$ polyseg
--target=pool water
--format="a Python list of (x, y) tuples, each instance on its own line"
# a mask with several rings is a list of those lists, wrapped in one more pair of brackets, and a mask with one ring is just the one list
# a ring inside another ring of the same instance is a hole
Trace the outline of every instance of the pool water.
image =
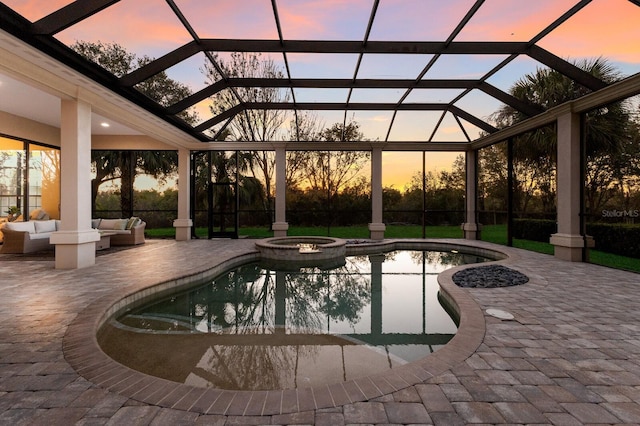
[(467, 254), (452, 252), (403, 250), (364, 256), (346, 256), (344, 264), (327, 269), (305, 267), (292, 270), (276, 270), (258, 262), (237, 267), (179, 293), (149, 303), (105, 324), (99, 334), (99, 341), (104, 351), (117, 361), (145, 373), (194, 386), (242, 390), (286, 389), (330, 384), (373, 374), (422, 358), (448, 342), (456, 332), (456, 323), (439, 302), (437, 274), (455, 265), (481, 262), (487, 259)]

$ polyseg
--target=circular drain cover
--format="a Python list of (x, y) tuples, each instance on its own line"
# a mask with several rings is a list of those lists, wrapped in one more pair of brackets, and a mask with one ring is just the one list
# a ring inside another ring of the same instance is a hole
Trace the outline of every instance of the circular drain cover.
[(513, 320), (514, 316), (510, 313), (499, 309), (487, 309), (486, 312), (487, 314), (500, 319), (505, 320)]

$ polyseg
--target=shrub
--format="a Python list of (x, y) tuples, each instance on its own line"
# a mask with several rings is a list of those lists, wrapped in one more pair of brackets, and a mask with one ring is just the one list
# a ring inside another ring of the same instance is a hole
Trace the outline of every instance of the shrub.
[(616, 254), (628, 257), (640, 258), (640, 244), (637, 243), (640, 241), (640, 225), (618, 224), (606, 224), (595, 223), (591, 224), (587, 224), (587, 234), (593, 236), (595, 243), (595, 248), (600, 251)]
[(558, 231), (556, 222), (552, 220), (532, 219), (514, 219), (512, 234), (514, 238), (543, 242), (549, 242), (550, 236)]
[[(637, 241), (640, 241), (640, 225), (624, 224), (613, 224), (587, 223), (587, 234), (593, 237), (595, 241), (595, 249), (604, 252), (635, 258), (640, 258), (640, 246)], [(557, 232), (557, 225), (555, 221), (551, 220), (525, 219), (515, 219), (513, 226), (512, 234), (514, 238), (534, 241), (549, 242), (550, 235)]]

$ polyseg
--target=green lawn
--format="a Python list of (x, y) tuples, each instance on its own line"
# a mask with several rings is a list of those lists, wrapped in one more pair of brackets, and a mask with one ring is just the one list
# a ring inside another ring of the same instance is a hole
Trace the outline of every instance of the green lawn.
[[(359, 226), (337, 227), (290, 227), (288, 235), (295, 236), (304, 235), (323, 236), (327, 235), (340, 238), (351, 239), (365, 239), (369, 237), (369, 232), (366, 225)], [(590, 250), (590, 259), (592, 263), (614, 268), (628, 270), (640, 273), (640, 259), (631, 258), (593, 250)], [(422, 238), (422, 227), (417, 225), (388, 225), (385, 232), (385, 238)], [(507, 236), (506, 225), (489, 225), (482, 228), (482, 240), (502, 245), (507, 245)], [(462, 238), (463, 234), (459, 226), (428, 226), (426, 230), (426, 238)], [(519, 248), (547, 254), (553, 254), (553, 246), (549, 243), (514, 239), (513, 246)], [(272, 232), (266, 227), (241, 227), (239, 236), (253, 238), (264, 238), (273, 236)], [(150, 238), (175, 238), (175, 232), (174, 228), (145, 229), (145, 234)], [(201, 237), (206, 237), (208, 231), (204, 228), (198, 228), (195, 233)]]

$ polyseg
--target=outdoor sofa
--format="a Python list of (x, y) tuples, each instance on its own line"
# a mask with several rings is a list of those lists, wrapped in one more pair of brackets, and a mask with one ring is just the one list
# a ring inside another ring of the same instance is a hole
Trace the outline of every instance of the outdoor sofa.
[[(4, 236), (4, 241), (0, 248), (0, 253), (30, 253), (55, 248), (50, 242), (51, 233), (60, 230), (60, 220), (32, 220), (25, 222), (6, 222), (2, 229)], [(111, 245), (121, 246), (126, 245), (137, 245), (145, 242), (144, 231), (147, 223), (137, 218), (129, 219), (96, 219), (92, 221), (92, 226), (102, 233), (108, 233)]]
[(2, 229), (4, 239), (3, 243), (0, 247), (0, 253), (30, 253), (54, 248), (49, 241), (51, 233), (59, 229), (59, 220), (35, 220), (25, 222), (19, 221), (9, 222), (5, 223)]
[(139, 218), (135, 217), (127, 219), (92, 219), (92, 227), (103, 233), (110, 233), (110, 244), (118, 246), (127, 245), (136, 245), (145, 243), (144, 231), (147, 224)]

